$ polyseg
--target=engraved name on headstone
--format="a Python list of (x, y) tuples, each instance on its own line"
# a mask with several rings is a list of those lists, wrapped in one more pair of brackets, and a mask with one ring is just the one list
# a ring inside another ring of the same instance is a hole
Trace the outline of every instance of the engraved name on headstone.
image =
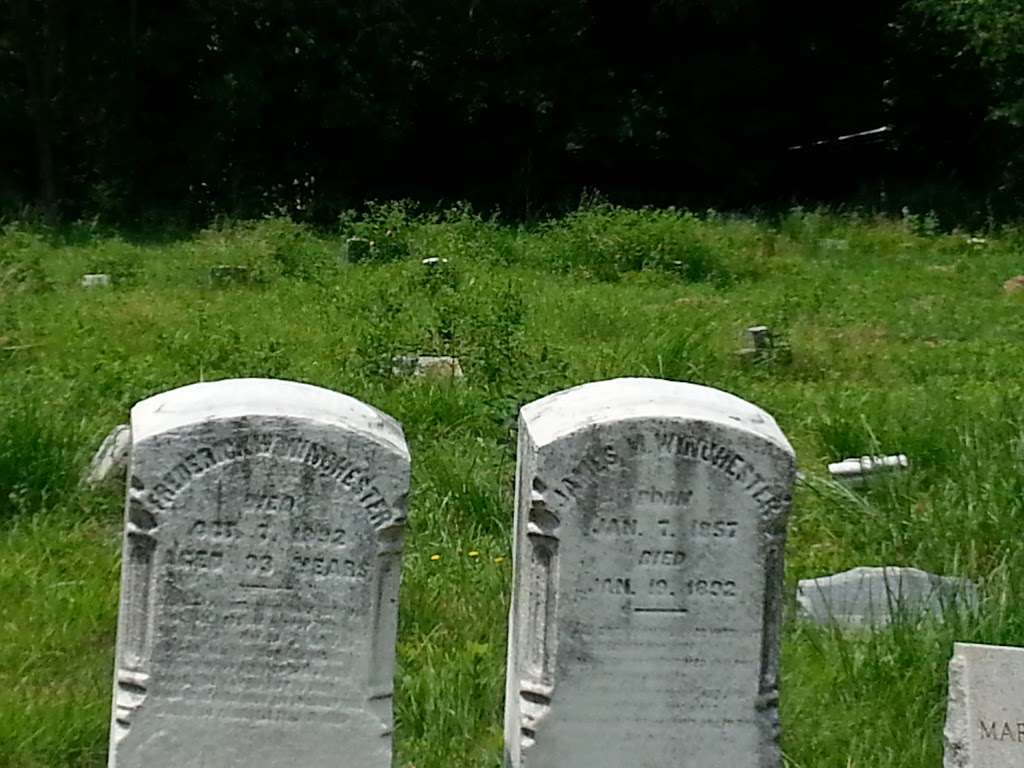
[(955, 643), (953, 656), (949, 665), (949, 693), (945, 737), (944, 768), (1018, 768), (1024, 764), (1024, 702), (1020, 696), (1024, 686), (1024, 648)]
[(400, 426), (393, 419), (353, 398), (313, 386), (286, 381), (251, 379), (195, 384), (138, 402), (131, 414), (131, 445), (109, 764), (113, 768), (211, 766), (222, 768), (336, 767), (344, 755), (345, 765), (386, 768), (391, 764), (393, 661), (404, 511), (409, 478), (409, 455)]
[(782, 764), (778, 745), (777, 684), (785, 522), (795, 470), (792, 448), (770, 415), (753, 405), (725, 392), (689, 384), (649, 379), (620, 379), (583, 385), (528, 404), (520, 414), (515, 540), (515, 575), (510, 623), (505, 726), (506, 764), (514, 768), (714, 766), (776, 768)]

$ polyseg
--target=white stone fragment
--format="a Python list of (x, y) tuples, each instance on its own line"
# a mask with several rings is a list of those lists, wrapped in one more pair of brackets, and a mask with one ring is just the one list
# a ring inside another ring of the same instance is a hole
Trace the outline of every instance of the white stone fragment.
[(834, 575), (813, 579), (805, 579), (798, 582), (797, 601), (801, 617), (823, 624), (833, 623), (853, 627), (884, 627), (896, 621), (915, 621), (925, 615), (941, 620), (946, 610), (973, 610), (977, 604), (977, 588), (967, 579), (935, 575), (915, 568), (888, 566), (884, 567), (859, 567)]
[(109, 287), (112, 282), (109, 274), (95, 273), (97, 274), (87, 274), (83, 275), (81, 282), (82, 287), (90, 288), (95, 287)]
[(851, 486), (862, 485), (874, 478), (909, 468), (909, 461), (906, 455), (901, 454), (886, 456), (865, 456), (857, 458), (849, 458), (828, 465), (828, 470), (833, 479)]
[(795, 472), (791, 446), (770, 415), (736, 396), (696, 385), (651, 379), (620, 379), (583, 385), (527, 404), (520, 415), (514, 555), (515, 572), (509, 634), (505, 733), (506, 765), (512, 768), (663, 766), (728, 766), (732, 768), (778, 768), (782, 763), (778, 745), (777, 690), (785, 521)]
[(393, 663), (403, 525), (409, 478), (409, 456), (400, 426), (388, 416), (351, 397), (309, 385), (277, 380), (243, 379), (191, 385), (141, 401), (132, 409), (132, 433), (109, 763), (110, 768), (174, 768), (203, 765), (230, 768), (335, 768), (340, 764), (374, 768), (391, 766)]
[(956, 643), (949, 667), (949, 688), (946, 723), (944, 733), (945, 745), (944, 768), (1020, 768), (1024, 763), (1024, 700), (1021, 695), (1024, 685), (1024, 648)]
[(83, 479), (83, 485), (90, 488), (96, 488), (109, 484), (124, 483), (131, 443), (131, 429), (126, 423), (115, 427), (105, 438), (97, 450), (90, 464), (89, 470)]

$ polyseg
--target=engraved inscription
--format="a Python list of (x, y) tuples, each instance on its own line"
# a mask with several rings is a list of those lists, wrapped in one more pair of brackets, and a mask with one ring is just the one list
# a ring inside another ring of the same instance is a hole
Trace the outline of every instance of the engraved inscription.
[[(320, 475), (339, 482), (345, 487), (357, 493), (359, 502), (374, 526), (387, 525), (389, 512), (385, 501), (364, 468), (326, 447), (302, 438), (287, 438), (273, 432), (252, 432), (243, 436), (225, 439), (199, 449), (185, 457), (167, 472), (139, 501), (163, 511), (171, 507), (176, 496), (196, 479), (216, 468), (243, 459), (260, 456), (296, 461), (317, 470)], [(274, 512), (288, 511), (288, 503), (294, 504), (294, 497), (260, 494), (255, 497), (247, 496), (247, 500), (257, 511)]]
[(784, 437), (766, 414), (727, 395), (680, 383), (646, 379), (623, 379), (580, 386), (524, 407), (521, 417), (518, 499), (538, 491), (546, 508), (559, 519), (555, 671), (549, 692), (533, 697), (527, 689), (536, 650), (538, 616), (544, 612), (531, 586), (549, 579), (550, 569), (530, 548), (536, 533), (521, 519), (531, 508), (522, 502), (517, 510), (516, 578), (510, 638), (505, 762), (514, 768), (569, 764), (604, 766), (724, 765), (775, 768), (782, 762), (777, 745), (777, 654), (784, 511), (789, 499), (793, 460)]
[[(576, 592), (601, 597), (637, 598), (642, 600), (630, 606), (635, 613), (687, 613), (687, 608), (682, 599), (711, 600), (729, 600), (738, 596), (736, 579), (727, 574), (715, 575), (690, 571), (686, 543), (690, 539), (695, 546), (733, 545), (737, 539), (739, 521), (724, 519), (699, 519), (689, 520), (650, 514), (651, 502), (637, 507), (633, 516), (597, 517), (589, 532), (594, 539), (611, 545), (617, 542), (629, 544), (633, 548), (633, 570), (629, 573), (601, 573), (605, 563), (615, 559), (582, 560), (583, 572), (596, 568), (598, 573), (590, 577), (590, 585)], [(649, 603), (641, 602), (644, 597), (652, 599)], [(637, 495), (638, 499), (648, 499), (643, 495)], [(647, 546), (636, 546), (645, 541)]]
[(987, 721), (979, 719), (980, 735), (982, 739), (998, 741), (1006, 741), (1013, 742), (1024, 745), (1024, 721), (1012, 722), (993, 720)]

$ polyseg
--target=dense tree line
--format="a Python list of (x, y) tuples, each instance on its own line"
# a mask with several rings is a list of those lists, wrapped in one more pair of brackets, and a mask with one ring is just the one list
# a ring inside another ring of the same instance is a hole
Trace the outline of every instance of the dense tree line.
[(592, 189), (625, 202), (728, 207), (855, 199), (858, 195), (942, 209), (965, 200), (1010, 204), (1020, 172), (1024, 115), (1024, 13), (1014, 0), (868, 0), (855, 4), (754, 0), (488, 0), (208, 0), (5, 0), (0, 12), (0, 207), (32, 203), (54, 213), (135, 217), (146, 211), (173, 212), (201, 220), (216, 212), (251, 214), (277, 207), (321, 218), (368, 198), (466, 199), (518, 215), (552, 210)]

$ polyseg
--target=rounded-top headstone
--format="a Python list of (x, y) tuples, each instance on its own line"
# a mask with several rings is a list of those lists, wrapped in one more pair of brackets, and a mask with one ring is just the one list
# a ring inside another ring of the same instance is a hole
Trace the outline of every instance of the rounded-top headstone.
[(506, 693), (506, 764), (513, 767), (690, 765), (770, 768), (782, 765), (778, 745), (777, 682), (785, 521), (795, 469), (792, 449), (771, 415), (748, 402), (719, 390), (683, 383), (649, 379), (619, 379), (583, 385), (529, 404), (521, 410), (515, 533), (515, 566)]
[(404, 508), (409, 478), (409, 454), (399, 425), (390, 417), (353, 398), (313, 386), (278, 380), (244, 379), (191, 385), (144, 400), (132, 409), (130, 459), (110, 756), (110, 765), (117, 768), (203, 765), (254, 768), (288, 765), (337, 766), (340, 754), (363, 766), (390, 766), (392, 674)]

